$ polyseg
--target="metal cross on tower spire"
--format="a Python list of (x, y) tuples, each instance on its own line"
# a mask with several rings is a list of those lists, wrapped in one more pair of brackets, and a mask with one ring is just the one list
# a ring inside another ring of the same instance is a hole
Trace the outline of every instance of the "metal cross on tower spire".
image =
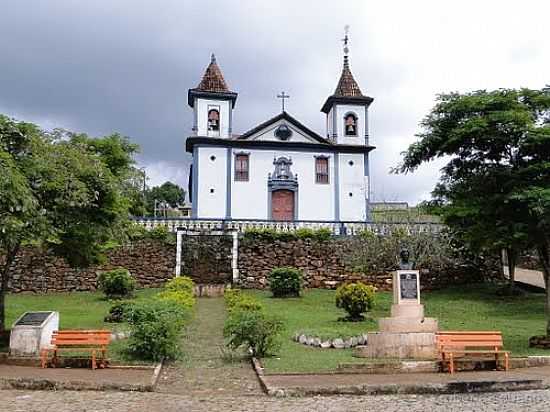
[(345, 25), (344, 28), (345, 33), (345, 37), (342, 40), (344, 44), (344, 52), (345, 56), (347, 56), (349, 52), (348, 43), (349, 39), (348, 35), (350, 26), (349, 25)]
[(286, 92), (282, 91), (280, 95), (279, 93), (277, 96), (278, 99), (279, 97), (282, 101), (282, 110), (284, 113), (285, 109), (285, 99), (291, 97), (288, 95), (284, 93)]

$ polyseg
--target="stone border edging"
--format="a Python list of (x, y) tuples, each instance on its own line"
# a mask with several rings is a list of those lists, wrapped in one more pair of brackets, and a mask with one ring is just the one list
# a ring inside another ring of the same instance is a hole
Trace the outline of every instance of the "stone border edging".
[(491, 381), (458, 381), (446, 383), (410, 384), (373, 384), (326, 387), (321, 386), (315, 387), (290, 387), (286, 388), (272, 387), (267, 387), (266, 395), (281, 397), (286, 397), (342, 395), (385, 395), (408, 394), (450, 394), (517, 391), (548, 389), (548, 385), (545, 385), (541, 379), (527, 380)]
[(0, 390), (5, 389), (38, 390), (70, 390), (79, 391), (83, 390), (104, 391), (119, 391), (142, 392), (153, 392), (158, 382), (162, 368), (164, 364), (164, 359), (155, 366), (114, 366), (109, 369), (137, 369), (154, 370), (149, 384), (129, 384), (127, 383), (121, 384), (114, 382), (94, 382), (76, 380), (74, 381), (58, 381), (53, 379), (39, 378), (8, 378), (0, 377)]
[(354, 348), (352, 347), (367, 345), (367, 333), (345, 339), (340, 337), (331, 339), (322, 339), (316, 336), (309, 336), (300, 333), (296, 333), (293, 338), (294, 341), (308, 346), (317, 347), (325, 349), (330, 348), (341, 349)]

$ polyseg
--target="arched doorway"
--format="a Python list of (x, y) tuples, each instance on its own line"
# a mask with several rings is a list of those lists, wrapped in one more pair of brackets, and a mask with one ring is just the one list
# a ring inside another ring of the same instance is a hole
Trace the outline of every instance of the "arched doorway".
[(295, 215), (294, 210), (295, 200), (294, 198), (295, 194), (292, 190), (281, 189), (279, 190), (273, 190), (271, 198), (272, 202), (271, 206), (272, 214), (272, 219), (279, 221), (290, 221), (294, 220)]

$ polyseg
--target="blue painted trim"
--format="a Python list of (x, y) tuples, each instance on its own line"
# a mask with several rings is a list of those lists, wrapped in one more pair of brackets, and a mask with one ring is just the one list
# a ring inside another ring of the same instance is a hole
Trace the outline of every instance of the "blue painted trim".
[(368, 154), (364, 154), (364, 176), (368, 178), (368, 187), (365, 189), (367, 190), (365, 202), (365, 213), (366, 221), (369, 222), (371, 221), (370, 204), (370, 189), (371, 185), (369, 173), (369, 159)]
[(228, 137), (231, 138), (232, 134), (232, 125), (233, 121), (232, 116), (233, 109), (230, 104), (229, 109), (229, 118), (228, 133)]
[(196, 133), (194, 134), (198, 134), (198, 105), (196, 104), (196, 100), (197, 100), (195, 97), (194, 102), (194, 118), (193, 122), (194, 122), (192, 130)]
[(368, 122), (368, 108), (365, 108), (365, 145), (369, 146), (369, 139)]
[(339, 175), (339, 157), (338, 153), (334, 153), (334, 210), (334, 217), (335, 221), (340, 221), (340, 204)]
[(198, 146), (193, 149), (193, 179), (192, 186), (193, 190), (192, 209), (192, 218), (198, 218), (198, 199), (199, 195), (198, 190), (199, 163)]
[(232, 149), (227, 147), (226, 164), (226, 218), (229, 219), (231, 218), (232, 210), (232, 203), (231, 201), (232, 193), (231, 165), (233, 159), (232, 156)]
[(335, 105), (332, 107), (333, 115), (332, 127), (333, 126), (332, 132), (332, 136), (335, 143), (337, 142), (338, 133), (337, 116), (336, 112), (337, 110), (337, 106)]

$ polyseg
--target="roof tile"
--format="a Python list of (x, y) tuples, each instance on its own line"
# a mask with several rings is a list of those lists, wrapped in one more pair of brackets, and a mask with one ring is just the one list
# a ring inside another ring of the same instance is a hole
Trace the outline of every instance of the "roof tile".
[(229, 90), (219, 67), (217, 64), (216, 59), (214, 54), (212, 54), (211, 61), (204, 74), (201, 81), (195, 90), (203, 91), (216, 92), (229, 92)]

